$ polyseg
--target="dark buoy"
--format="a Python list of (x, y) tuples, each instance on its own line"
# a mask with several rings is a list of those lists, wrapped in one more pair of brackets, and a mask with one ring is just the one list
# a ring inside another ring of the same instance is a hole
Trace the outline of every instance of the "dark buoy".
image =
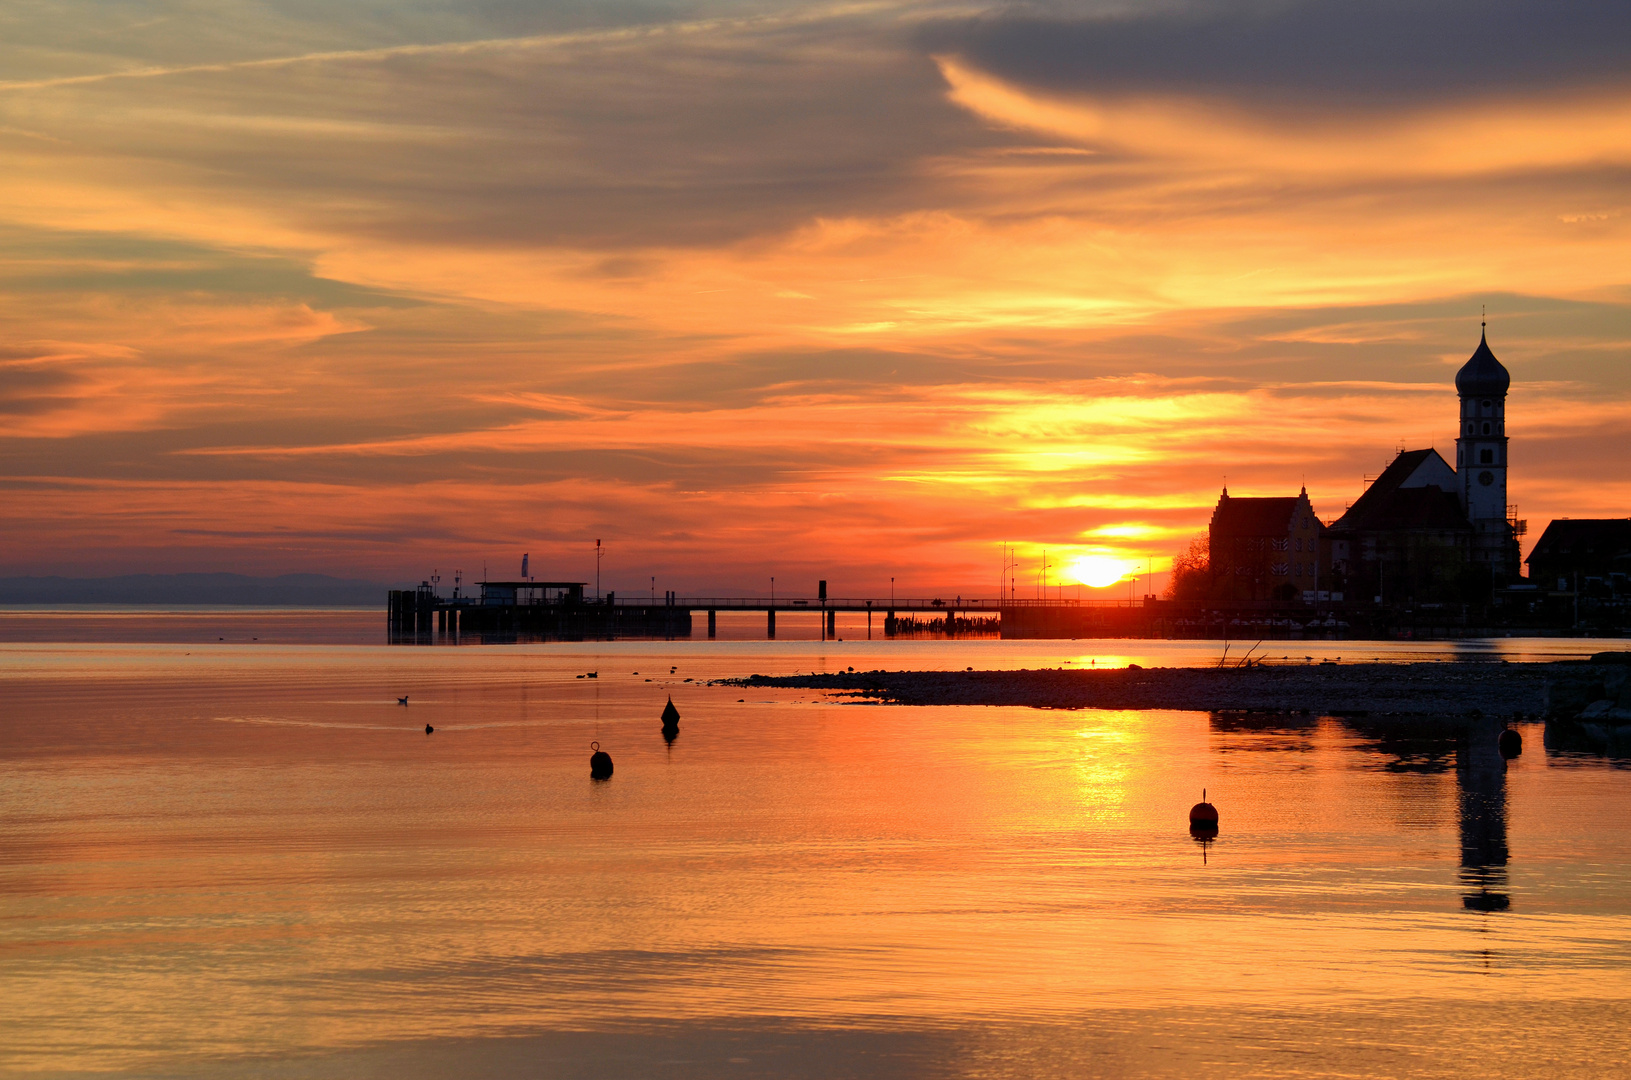
[(1189, 814), (1190, 831), (1195, 834), (1209, 833), (1214, 834), (1218, 831), (1219, 823), (1219, 816), (1216, 807), (1206, 800), (1206, 792), (1203, 787), (1203, 800), (1192, 807)]
[(662, 727), (665, 734), (672, 732), (677, 734), (680, 715), (670, 696), (661, 715)]
[(1497, 741), (1498, 750), (1503, 758), (1510, 759), (1520, 756), (1522, 752), (1522, 738), (1519, 732), (1511, 728), (1506, 728), (1501, 731)]
[(432, 734), (434, 730), (433, 726), (427, 723), (425, 727), (425, 732), (427, 735)]
[(600, 749), (598, 742), (591, 742), (593, 752), (590, 759), (591, 778), (597, 780), (607, 780), (613, 775), (613, 762), (609, 755)]

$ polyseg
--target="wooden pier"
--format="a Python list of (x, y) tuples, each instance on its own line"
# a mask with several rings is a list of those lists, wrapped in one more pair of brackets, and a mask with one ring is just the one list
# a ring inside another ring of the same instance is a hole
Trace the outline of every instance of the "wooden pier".
[(431, 583), (388, 593), (387, 634), (393, 643), (502, 642), (527, 639), (594, 640), (692, 637), (694, 615), (705, 613), (707, 638), (717, 636), (719, 612), (762, 613), (766, 639), (776, 639), (779, 620), (815, 621), (823, 640), (838, 638), (838, 614), (866, 615), (865, 636), (899, 637), (904, 635), (989, 636), (994, 633), (1005, 639), (1158, 638), (1223, 640), (1374, 639), (1403, 638), (1437, 639), (1487, 636), (1501, 629), (1476, 622), (1476, 616), (1440, 605), (1397, 609), (1359, 603), (1235, 601), (1228, 604), (1184, 605), (1148, 596), (1140, 602), (1098, 600), (943, 597), (842, 598), (838, 597), (681, 597), (673, 592), (657, 595), (586, 597), (584, 583), (523, 581), (480, 582), (475, 596), (441, 596)]
[(1150, 608), (1125, 603), (947, 597), (906, 598), (742, 597), (619, 596), (585, 597), (585, 582), (482, 581), (475, 596), (442, 597), (428, 582), (413, 590), (391, 590), (388, 599), (388, 629), (391, 640), (406, 642), (467, 639), (501, 641), (533, 637), (570, 640), (691, 637), (694, 613), (706, 613), (706, 636), (716, 637), (719, 612), (763, 613), (766, 639), (775, 639), (778, 619), (815, 617), (824, 640), (838, 637), (838, 614), (866, 614), (869, 634), (875, 625), (884, 638), (926, 632), (953, 636), (986, 635), (995, 630), (1004, 638), (1127, 636), (1154, 632)]
[(672, 593), (661, 603), (630, 602), (609, 594), (603, 599), (584, 598), (584, 583), (568, 582), (505, 581), (476, 583), (479, 591), (475, 597), (441, 597), (427, 583), (414, 590), (392, 590), (388, 595), (388, 635), (394, 641), (460, 640), (511, 641), (526, 638), (588, 640), (627, 637), (689, 638), (692, 628), (692, 609), (675, 604)]

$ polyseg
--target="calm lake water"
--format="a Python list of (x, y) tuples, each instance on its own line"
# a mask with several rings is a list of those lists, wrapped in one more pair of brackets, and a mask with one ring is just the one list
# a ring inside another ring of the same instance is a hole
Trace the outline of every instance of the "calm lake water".
[[(1545, 750), (1540, 725), (1524, 725), (1525, 754), (1504, 765), (1491, 740), (1357, 727), (1319, 716), (1247, 723), (1197, 713), (850, 705), (812, 694), (703, 685), (710, 678), (849, 667), (1012, 667), (1215, 661), (1215, 643), (706, 641), (432, 648), (250, 641), (300, 635), (301, 613), (216, 615), (214, 641), (190, 615), (145, 614), (144, 640), (108, 643), (107, 614), (73, 613), (42, 635), (34, 612), (0, 617), (0, 1075), (436, 1077), (1623, 1076), (1631, 1049), (1631, 762)], [(1297, 653), (1350, 658), (1575, 656), (1617, 643), (1511, 640), (1446, 646), (1295, 642)], [(1204, 786), (1223, 816), (1220, 838), (1203, 848), (1184, 825)], [(683, 715), (678, 740), (665, 744), (657, 716), (670, 692)], [(609, 783), (587, 777), (591, 739), (616, 760)]]

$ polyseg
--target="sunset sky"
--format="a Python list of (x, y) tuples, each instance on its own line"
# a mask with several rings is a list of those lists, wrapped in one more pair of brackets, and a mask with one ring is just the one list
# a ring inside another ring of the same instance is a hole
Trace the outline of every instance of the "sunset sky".
[(1631, 5), (1609, 2), (897, 3), (194, 0), (52, 1), (0, 10), (0, 349), (0, 573), (91, 575), (152, 571), (322, 572), (377, 580), (514, 574), (529, 551), (535, 575), (593, 580), (595, 538), (605, 540), (604, 587), (707, 594), (811, 591), (825, 577), (836, 594), (995, 592), (1004, 540), (1019, 545), (1025, 589), (1045, 548), (1061, 568), (1090, 553), (1163, 568), (1205, 524), (1217, 494), (1309, 494), (1329, 521), (1404, 444), (1454, 452), (1454, 371), (1476, 347), (1485, 304), (1491, 347), (1510, 370), (1511, 495), (1534, 540), (1549, 518), (1631, 515)]

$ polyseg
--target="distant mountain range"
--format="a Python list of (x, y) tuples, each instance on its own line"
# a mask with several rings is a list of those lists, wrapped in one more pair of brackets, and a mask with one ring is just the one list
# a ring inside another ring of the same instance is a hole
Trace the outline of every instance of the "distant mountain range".
[(228, 573), (186, 573), (169, 575), (141, 574), (99, 578), (35, 577), (0, 578), (0, 604), (171, 605), (200, 605), (331, 607), (385, 607), (387, 589), (403, 586), (316, 574), (292, 574), (273, 577), (257, 577)]

